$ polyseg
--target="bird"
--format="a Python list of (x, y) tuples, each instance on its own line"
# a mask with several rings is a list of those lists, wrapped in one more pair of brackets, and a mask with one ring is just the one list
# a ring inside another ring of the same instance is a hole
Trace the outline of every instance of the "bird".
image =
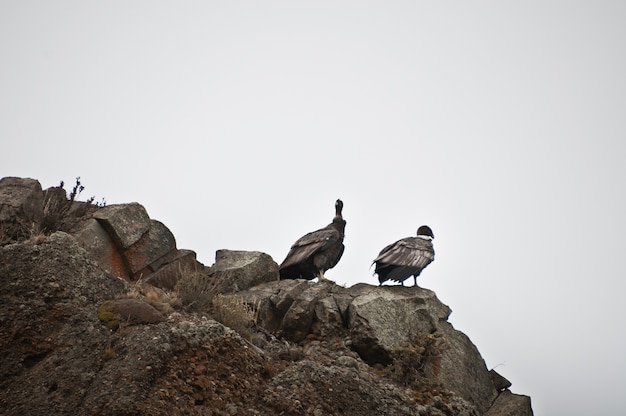
[(425, 267), (427, 267), (434, 259), (434, 250), (432, 240), (434, 237), (432, 230), (426, 224), (418, 228), (416, 237), (409, 237), (401, 239), (389, 245), (382, 249), (372, 264), (376, 264), (375, 271), (378, 276), (380, 285), (389, 280), (395, 281), (403, 285), (405, 280), (412, 276), (414, 277), (414, 283), (417, 287), (417, 278)]
[(346, 223), (342, 216), (343, 202), (338, 198), (335, 204), (335, 215), (331, 223), (325, 227), (307, 234), (298, 239), (291, 247), (285, 259), (279, 267), (280, 279), (303, 279), (312, 280), (317, 277), (319, 282), (326, 280), (323, 273), (334, 267), (339, 261), (342, 256), (345, 247), (343, 243)]

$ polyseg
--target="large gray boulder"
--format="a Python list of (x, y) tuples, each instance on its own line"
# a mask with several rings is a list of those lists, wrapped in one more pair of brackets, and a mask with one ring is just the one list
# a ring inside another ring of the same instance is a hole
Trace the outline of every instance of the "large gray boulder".
[(215, 260), (215, 264), (210, 267), (209, 276), (213, 278), (218, 286), (218, 293), (231, 293), (247, 289), (262, 283), (272, 281), (277, 281), (279, 276), (277, 263), (268, 255), (264, 253), (256, 251), (239, 251), (222, 249), (216, 252)]
[[(137, 203), (124, 204), (107, 206), (96, 211), (93, 216), (107, 233), (116, 246), (116, 251), (93, 223), (87, 224), (78, 234), (83, 243), (96, 257), (102, 261), (102, 265), (105, 270), (115, 271), (117, 275), (123, 274), (135, 279), (145, 278), (163, 266), (174, 261), (179, 257), (174, 236), (168, 228), (162, 223), (149, 217), (144, 207)], [(125, 270), (121, 273), (117, 258), (117, 252), (121, 256)], [(111, 261), (107, 260), (105, 253), (109, 253), (113, 256)], [(96, 247), (100, 243), (100, 248)]]
[(321, 303), (322, 298), (327, 298), (328, 292), (328, 284), (321, 284), (319, 285), (309, 286), (291, 301), (292, 297), (289, 297), (290, 304), (283, 317), (279, 329), (279, 334), (282, 336), (297, 342), (304, 340), (309, 334), (313, 332), (313, 323), (316, 316), (316, 309), (319, 304), (319, 311), (324, 311), (325, 307)]
[(349, 324), (355, 349), (370, 363), (391, 363), (391, 351), (408, 342), (410, 336), (419, 332), (432, 333), (438, 329), (439, 322), (446, 321), (451, 311), (449, 307), (440, 302), (432, 291), (415, 287), (393, 286), (373, 286), (365, 284), (360, 284), (350, 289), (356, 294), (348, 309)]
[(98, 220), (111, 236), (120, 249), (127, 249), (139, 240), (150, 228), (151, 224), (150, 219), (144, 207), (137, 203), (131, 203), (127, 204), (110, 205), (98, 210), (92, 217)]
[(37, 180), (27, 178), (5, 177), (0, 180), (0, 244), (15, 241), (19, 241), (27, 239), (39, 232), (42, 226), (44, 215), (43, 197), (41, 185)]
[(497, 393), (483, 359), (475, 346), (467, 336), (453, 327), (447, 320), (451, 310), (437, 298), (434, 292), (417, 287), (391, 286), (383, 286), (377, 287), (365, 285), (370, 287), (361, 288), (362, 294), (354, 299), (350, 305), (348, 314), (350, 331), (354, 347), (366, 361), (388, 363), (393, 357), (393, 351), (412, 341), (412, 337), (427, 337), (435, 334), (443, 340), (440, 357), (429, 361), (427, 373), (448, 389), (456, 392), (472, 404), (481, 412), (485, 412), (496, 397)]
[(178, 250), (174, 236), (164, 224), (149, 217), (144, 207), (136, 203), (104, 207), (97, 209), (91, 218), (84, 220), (74, 235), (80, 243), (103, 269), (116, 276), (131, 280), (141, 280), (161, 289), (172, 290), (181, 277), (204, 269), (204, 265), (196, 260), (196, 253), (190, 250)]

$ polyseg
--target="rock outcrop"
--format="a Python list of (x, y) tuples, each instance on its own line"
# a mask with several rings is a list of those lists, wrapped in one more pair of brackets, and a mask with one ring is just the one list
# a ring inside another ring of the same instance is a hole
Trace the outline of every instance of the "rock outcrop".
[(48, 188), (43, 192), (38, 180), (8, 177), (0, 180), (0, 235), (2, 244), (24, 241), (46, 232), (64, 231), (72, 234), (79, 243), (107, 273), (129, 280), (149, 280), (157, 287), (172, 289), (181, 276), (204, 269), (204, 265), (196, 261), (195, 253), (190, 250), (178, 250), (174, 236), (166, 226), (157, 220), (151, 219), (144, 207), (137, 203), (122, 204), (100, 207), (83, 202), (68, 200), (64, 189), (59, 187)]
[(210, 277), (219, 282), (220, 286), (220, 293), (231, 293), (246, 289), (265, 282), (274, 281), (279, 279), (278, 265), (269, 255), (259, 252), (254, 252), (227, 250), (217, 250), (215, 257), (215, 264), (211, 266), (209, 273)]
[(451, 310), (431, 291), (417, 287), (357, 285), (345, 289), (330, 282), (315, 283), (303, 280), (278, 280), (278, 266), (266, 253), (219, 250), (212, 268), (197, 262), (193, 251), (177, 249), (174, 237), (164, 224), (149, 217), (141, 205), (132, 203), (101, 208), (67, 199), (62, 187), (42, 191), (37, 181), (9, 177), (0, 181), (0, 302), (0, 413), (10, 415), (82, 414), (87, 415), (268, 415), (533, 415), (529, 397), (510, 392), (511, 383), (493, 370), (489, 371), (472, 341), (447, 321)]
[(269, 331), (277, 332), (284, 338), (300, 343), (308, 337), (326, 337), (330, 335), (339, 335), (348, 339), (352, 348), (357, 352), (362, 360), (370, 364), (392, 364), (398, 349), (415, 341), (415, 338), (445, 340), (445, 345), (440, 346), (440, 354), (423, 363), (425, 375), (446, 389), (455, 392), (482, 413), (488, 410), (498, 394), (483, 360), (475, 346), (466, 335), (454, 329), (447, 319), (451, 311), (448, 307), (439, 301), (434, 292), (419, 287), (356, 285), (350, 288), (345, 288), (331, 284), (320, 284), (302, 280), (283, 280), (263, 284), (229, 295), (251, 305), (257, 305), (258, 324)]
[(499, 395), (488, 411), (485, 414), (485, 416), (533, 416), (530, 397), (516, 394), (514, 394), (509, 390), (504, 390)]
[(6, 177), (0, 180), (0, 243), (4, 243), (12, 241), (23, 240), (38, 232), (42, 226), (44, 217), (43, 208), (43, 195), (41, 186), (38, 181), (31, 179), (24, 179), (12, 177)]

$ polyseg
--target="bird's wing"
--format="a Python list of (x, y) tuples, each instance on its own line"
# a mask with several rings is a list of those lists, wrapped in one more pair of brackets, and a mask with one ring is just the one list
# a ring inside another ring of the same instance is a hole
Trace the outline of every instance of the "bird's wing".
[(421, 270), (434, 260), (434, 251), (432, 243), (430, 240), (414, 237), (409, 237), (398, 241), (385, 247), (373, 262), (399, 266), (414, 267)]
[(317, 252), (324, 249), (340, 240), (340, 233), (334, 228), (327, 227), (322, 229), (309, 233), (300, 238), (292, 245), (290, 250), (280, 267), (283, 268), (292, 265), (301, 263)]
[(291, 248), (312, 245), (318, 245), (322, 246), (336, 242), (340, 237), (339, 233), (335, 228), (327, 227), (307, 234), (296, 241)]

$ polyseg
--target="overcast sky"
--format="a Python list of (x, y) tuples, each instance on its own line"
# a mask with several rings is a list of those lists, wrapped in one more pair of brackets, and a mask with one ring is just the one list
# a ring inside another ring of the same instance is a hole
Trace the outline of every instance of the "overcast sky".
[(347, 287), (360, 282), (378, 284), (369, 266), (381, 248), (427, 224), (434, 230), (436, 258), (418, 280), (454, 310), (449, 320), (475, 342), (487, 364), (512, 381), (512, 391), (531, 396), (535, 415), (615, 415), (622, 412), (626, 375), (623, 255), (626, 251), (626, 2), (620, 1), (430, 1), (170, 1), (0, 1), (0, 176), (33, 177), (45, 188), (64, 182), (69, 190), (79, 175), (86, 188), (80, 199), (105, 197), (107, 204), (138, 202), (173, 231), (179, 248), (193, 249), (204, 264), (211, 265), (218, 248), (266, 251), (280, 264), (295, 239), (332, 221), (335, 199), (342, 198), (347, 222), (344, 257), (326, 276)]

